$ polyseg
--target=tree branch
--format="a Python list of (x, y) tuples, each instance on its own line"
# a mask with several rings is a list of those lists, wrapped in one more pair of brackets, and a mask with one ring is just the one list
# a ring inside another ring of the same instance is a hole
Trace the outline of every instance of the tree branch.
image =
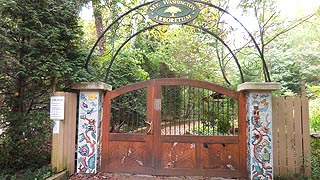
[(264, 44), (265, 46), (267, 45), (275, 39), (281, 35), (284, 34), (289, 31), (295, 28), (308, 20), (314, 16), (316, 14), (312, 14), (307, 16), (306, 16), (303, 18), (299, 19), (298, 23), (295, 24), (295, 23), (292, 24), (287, 27), (287, 28), (273, 36), (273, 37)]

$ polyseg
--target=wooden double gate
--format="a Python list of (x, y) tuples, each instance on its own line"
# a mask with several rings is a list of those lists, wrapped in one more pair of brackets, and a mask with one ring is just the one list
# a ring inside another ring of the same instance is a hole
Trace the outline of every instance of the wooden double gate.
[(105, 97), (102, 127), (102, 138), (101, 171), (106, 172), (144, 174), (156, 175), (195, 176), (238, 177), (247, 178), (246, 143), (246, 124), (245, 117), (246, 106), (244, 94), (230, 90), (218, 85), (202, 81), (173, 78), (175, 79), (156, 79), (125, 86), (107, 93)]

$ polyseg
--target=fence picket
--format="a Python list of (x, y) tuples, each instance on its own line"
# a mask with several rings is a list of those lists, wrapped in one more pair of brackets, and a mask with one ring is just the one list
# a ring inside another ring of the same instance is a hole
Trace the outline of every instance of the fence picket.
[(294, 162), (295, 160), (293, 152), (295, 151), (294, 141), (294, 137), (293, 128), (294, 123), (293, 118), (294, 120), (293, 102), (293, 98), (291, 97), (287, 97), (286, 100), (286, 115), (287, 113), (286, 119), (287, 137), (287, 152), (288, 170), (288, 174), (291, 175), (295, 174), (296, 173), (295, 170)]
[(304, 161), (305, 175), (310, 177), (311, 175), (311, 165), (310, 161), (311, 159), (310, 155), (311, 151), (310, 142), (309, 116), (309, 109), (308, 98), (304, 97), (302, 97), (302, 117), (303, 135), (303, 149)]
[(67, 165), (67, 169), (70, 174), (73, 174), (75, 169), (75, 159), (74, 161), (75, 153), (76, 149), (75, 149), (76, 129), (76, 122), (77, 102), (77, 94), (73, 93), (65, 93), (65, 114), (65, 118), (64, 122), (65, 126), (65, 132), (64, 145), (65, 143), (64, 150), (64, 154), (66, 161)]
[(285, 120), (286, 116), (285, 101), (284, 97), (280, 97), (279, 106), (279, 143), (280, 141), (279, 145), (280, 163), (279, 161), (280, 167), (280, 174), (283, 175), (287, 175), (287, 158), (286, 149), (287, 151), (286, 144), (286, 129)]
[(295, 135), (295, 149), (296, 147), (295, 155), (294, 155), (296, 159), (296, 173), (301, 173), (300, 170), (301, 172), (303, 166), (302, 159), (303, 161), (302, 148), (302, 136), (301, 117), (301, 107), (302, 109), (301, 102), (301, 98), (299, 97), (294, 97), (294, 120), (295, 124), (294, 129)]
[(273, 117), (272, 121), (273, 131), (273, 152), (274, 172), (275, 177), (280, 175), (279, 166), (279, 150), (278, 145), (279, 147), (279, 110), (278, 106), (279, 104), (279, 97), (273, 97), (272, 100), (273, 103), (272, 104)]

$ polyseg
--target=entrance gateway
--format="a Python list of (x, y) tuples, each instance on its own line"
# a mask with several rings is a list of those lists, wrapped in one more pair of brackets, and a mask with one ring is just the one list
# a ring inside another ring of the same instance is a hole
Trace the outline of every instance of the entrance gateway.
[[(156, 79), (125, 86), (106, 93), (103, 109), (102, 133), (99, 128), (95, 129), (90, 126), (80, 126), (78, 138), (84, 145), (78, 144), (79, 149), (77, 166), (79, 171), (84, 172), (98, 172), (96, 171), (159, 175), (183, 175), (233, 177), (254, 179), (261, 177), (272, 179), (273, 175), (272, 156), (272, 129), (271, 106), (267, 106), (263, 112), (256, 111), (257, 104), (264, 102), (271, 104), (271, 91), (278, 88), (262, 89), (260, 85), (255, 84), (246, 86), (241, 91), (249, 90), (245, 97), (244, 92), (236, 92), (215, 84), (201, 81), (181, 79)], [(145, 27), (136, 31), (125, 40), (119, 47), (114, 49), (106, 72), (105, 83), (107, 83), (112, 66), (121, 50), (131, 39), (146, 31), (152, 30), (164, 25), (180, 24), (198, 29), (210, 35), (226, 48), (234, 60), (239, 72), (240, 82), (245, 83), (244, 75), (239, 61), (235, 53), (222, 38), (204, 25), (191, 24), (201, 12), (198, 6), (212, 8), (228, 16), (242, 27), (250, 38), (260, 57), (265, 81), (270, 82), (270, 75), (262, 51), (254, 37), (244, 25), (234, 16), (224, 9), (209, 2), (200, 0), (154, 0), (134, 7), (118, 17), (102, 32), (89, 53), (84, 67), (88, 72), (89, 62), (94, 50), (104, 35), (127, 16), (135, 11), (148, 6), (147, 14), (154, 23), (146, 23)], [(96, 113), (102, 111), (99, 105), (103, 92), (96, 92), (96, 98), (92, 98), (91, 104), (99, 109), (88, 109), (87, 103), (81, 104), (86, 107), (79, 113), (80, 121), (83, 117), (87, 121), (87, 113), (95, 112), (94, 117), (89, 120), (95, 123), (95, 128), (100, 126), (100, 114)], [(246, 119), (265, 118), (268, 124), (261, 126), (261, 121), (248, 121), (248, 135), (246, 135)], [(91, 86), (88, 92), (81, 92), (85, 100), (90, 100)], [(83, 134), (92, 136), (93, 141), (88, 141)], [(256, 133), (257, 129), (265, 135), (259, 137)], [(221, 71), (226, 82), (230, 84), (222, 69)], [(98, 130), (96, 134), (87, 132)], [(102, 134), (102, 141), (100, 145), (100, 134)], [(248, 108), (246, 116), (246, 99)], [(259, 141), (252, 141), (258, 137)]]
[(104, 101), (102, 128), (102, 141), (101, 170), (105, 172), (159, 175), (181, 175), (233, 177), (243, 178), (247, 177), (246, 126), (246, 108), (245, 95), (241, 92), (236, 92), (215, 84), (201, 81), (175, 78), (171, 79), (156, 79), (129, 85), (120, 88), (106, 93)]

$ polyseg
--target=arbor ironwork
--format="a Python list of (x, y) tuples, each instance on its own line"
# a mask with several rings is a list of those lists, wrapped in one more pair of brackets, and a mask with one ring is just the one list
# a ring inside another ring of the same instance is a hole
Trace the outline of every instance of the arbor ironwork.
[[(193, 0), (192, 2), (216, 9), (218, 11), (228, 15), (238, 23), (248, 35), (259, 55), (262, 65), (265, 82), (271, 82), (270, 74), (265, 59), (264, 55), (262, 51), (257, 42), (252, 34), (237, 17), (231, 14), (231, 13), (224, 9), (209, 2), (198, 0)], [(88, 55), (85, 63), (84, 67), (88, 72), (89, 63), (96, 48), (98, 44), (108, 31), (110, 31), (117, 23), (121, 22), (124, 17), (137, 10), (157, 2), (159, 1), (150, 1), (145, 3), (144, 3), (133, 8), (124, 13), (118, 17), (108, 26), (106, 28), (100, 35), (91, 49)], [(187, 22), (180, 24), (202, 30), (203, 32), (207, 33), (215, 38), (225, 47), (226, 47), (234, 60), (238, 68), (242, 84), (244, 81), (245, 83), (243, 71), (240, 63), (236, 55), (232, 50), (230, 46), (224, 41), (222, 37), (208, 29), (203, 26), (196, 25), (191, 23), (187, 21)], [(160, 26), (168, 26), (168, 23), (158, 23), (152, 24), (147, 26), (140, 30), (134, 33), (125, 40), (118, 48), (113, 54), (107, 69), (105, 77), (105, 82), (107, 83), (111, 68), (117, 56), (120, 52), (123, 47), (132, 39), (142, 33), (150, 30), (155, 29)]]

